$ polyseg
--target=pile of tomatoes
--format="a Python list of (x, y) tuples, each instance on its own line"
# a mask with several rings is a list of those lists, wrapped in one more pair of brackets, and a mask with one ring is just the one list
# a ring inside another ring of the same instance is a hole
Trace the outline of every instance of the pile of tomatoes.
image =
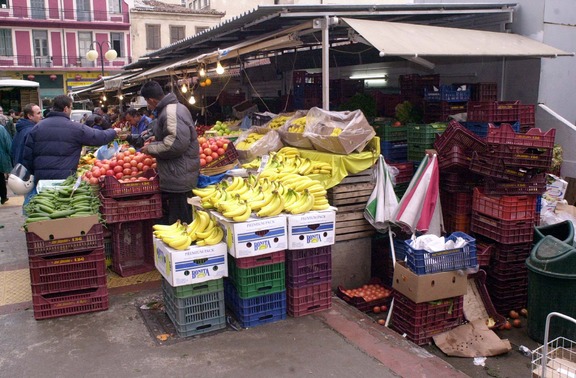
[(85, 172), (83, 176), (83, 180), (87, 181), (91, 184), (97, 184), (102, 176), (112, 176), (121, 182), (132, 181), (142, 181), (152, 179), (147, 177), (141, 176), (141, 174), (151, 169), (155, 169), (157, 164), (155, 158), (149, 155), (137, 151), (131, 147), (118, 153), (110, 159), (100, 160), (96, 160), (90, 170)]
[(343, 293), (352, 298), (355, 297), (360, 297), (367, 302), (373, 301), (390, 297), (392, 291), (380, 285), (376, 284), (366, 284), (359, 288), (351, 289), (341, 289), (342, 293)]
[(221, 137), (214, 137), (210, 138), (200, 137), (198, 139), (199, 144), (200, 162), (201, 167), (205, 167), (225, 154), (227, 150), (230, 143), (228, 139)]

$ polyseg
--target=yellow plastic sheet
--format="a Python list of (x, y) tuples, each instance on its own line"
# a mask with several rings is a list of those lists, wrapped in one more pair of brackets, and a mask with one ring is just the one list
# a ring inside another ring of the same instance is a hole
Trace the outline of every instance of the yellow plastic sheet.
[(330, 188), (340, 183), (346, 176), (358, 173), (370, 168), (376, 163), (380, 154), (380, 137), (374, 137), (367, 145), (363, 152), (357, 153), (353, 153), (346, 155), (341, 155), (313, 150), (303, 149), (299, 149), (301, 157), (319, 161), (326, 162), (332, 165), (332, 175), (320, 174), (311, 175), (308, 177), (318, 180), (324, 185), (326, 189)]

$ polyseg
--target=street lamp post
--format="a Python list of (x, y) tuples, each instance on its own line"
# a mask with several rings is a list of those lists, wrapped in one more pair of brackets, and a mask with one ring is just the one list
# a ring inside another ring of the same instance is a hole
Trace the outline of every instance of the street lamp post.
[[(111, 43), (108, 41), (97, 42), (99, 41), (93, 41), (90, 45), (89, 50), (86, 54), (86, 58), (90, 61), (96, 61), (100, 56), (101, 72), (101, 76), (104, 77), (104, 58), (109, 61), (112, 61), (117, 58), (117, 52), (112, 47)], [(109, 50), (104, 53), (103, 52), (104, 47), (106, 44), (109, 46)], [(94, 48), (98, 47), (98, 51)]]

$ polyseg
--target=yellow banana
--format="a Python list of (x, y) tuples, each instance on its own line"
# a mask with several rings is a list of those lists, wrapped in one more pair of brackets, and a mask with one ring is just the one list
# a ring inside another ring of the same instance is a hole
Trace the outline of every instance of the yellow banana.
[(329, 202), (327, 198), (325, 197), (314, 197), (314, 205), (322, 205), (329, 204)]
[(186, 249), (190, 246), (191, 242), (191, 240), (189, 236), (185, 233), (181, 233), (179, 236), (165, 241), (171, 248), (180, 250), (185, 249)]
[(232, 182), (227, 188), (228, 191), (234, 191), (241, 183), (243, 178), (236, 176), (234, 178), (233, 176)]
[(316, 183), (316, 181), (311, 179), (307, 178), (307, 180), (304, 180), (294, 188), (296, 191), (301, 192), (308, 188)]
[(314, 207), (313, 205), (312, 210), (325, 210), (329, 208), (330, 208), (330, 204), (328, 203), (324, 204), (319, 204), (321, 205), (314, 204)]
[(284, 206), (284, 198), (279, 195), (276, 190), (273, 195), (273, 199), (265, 206), (261, 208), (257, 215), (261, 217), (275, 216), (279, 214), (284, 209), (283, 204)]
[(211, 218), (205, 230), (201, 232), (196, 232), (196, 235), (198, 239), (204, 239), (208, 237), (212, 232), (214, 227), (218, 227), (217, 226)]
[(205, 231), (211, 219), (208, 213), (203, 211), (199, 211), (198, 213), (199, 219), (200, 217), (199, 223), (196, 229), (195, 230), (196, 233)]
[(224, 233), (220, 227), (215, 227), (213, 233), (207, 238), (203, 240), (204, 244), (207, 245), (214, 245), (220, 243), (224, 236)]
[(290, 212), (293, 214), (299, 214), (307, 212), (311, 210), (314, 204), (314, 197), (306, 190), (305, 189), (303, 196), (303, 200), (298, 202), (300, 202), (298, 206), (292, 208)]
[(230, 219), (241, 215), (245, 213), (247, 205), (246, 201), (242, 201), (237, 203), (238, 204), (234, 208), (230, 208), (229, 210), (222, 213), (223, 216)]
[(232, 219), (236, 222), (243, 222), (247, 220), (250, 216), (252, 211), (251, 206), (248, 204), (246, 204), (245, 211), (243, 214), (236, 216), (232, 217)]
[(200, 197), (203, 198), (213, 193), (216, 189), (216, 185), (210, 185), (204, 188), (195, 188), (192, 190), (195, 195)]
[(170, 225), (166, 225), (158, 224), (152, 226), (153, 230), (156, 231), (160, 231), (165, 230), (163, 231), (173, 230), (177, 230), (179, 227), (180, 223), (179, 219), (178, 221)]

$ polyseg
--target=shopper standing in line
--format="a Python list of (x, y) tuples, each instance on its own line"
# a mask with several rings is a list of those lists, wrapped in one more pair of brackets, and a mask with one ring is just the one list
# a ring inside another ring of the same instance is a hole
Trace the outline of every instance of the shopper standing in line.
[(16, 134), (12, 142), (12, 160), (13, 164), (22, 163), (22, 158), (25, 142), (27, 136), (34, 126), (36, 124), (42, 119), (42, 110), (37, 104), (31, 103), (24, 106), (23, 111), (23, 115), (16, 124)]
[(192, 221), (192, 212), (187, 200), (192, 196), (192, 189), (196, 186), (200, 168), (198, 138), (192, 117), (185, 105), (179, 103), (174, 93), (165, 94), (159, 83), (155, 81), (149, 81), (141, 87), (141, 94), (147, 102), (149, 109), (157, 113), (157, 122), (153, 126), (154, 141), (143, 146), (141, 151), (156, 158), (162, 196), (163, 212), (164, 216), (162, 222), (170, 225), (178, 220), (189, 223)]

